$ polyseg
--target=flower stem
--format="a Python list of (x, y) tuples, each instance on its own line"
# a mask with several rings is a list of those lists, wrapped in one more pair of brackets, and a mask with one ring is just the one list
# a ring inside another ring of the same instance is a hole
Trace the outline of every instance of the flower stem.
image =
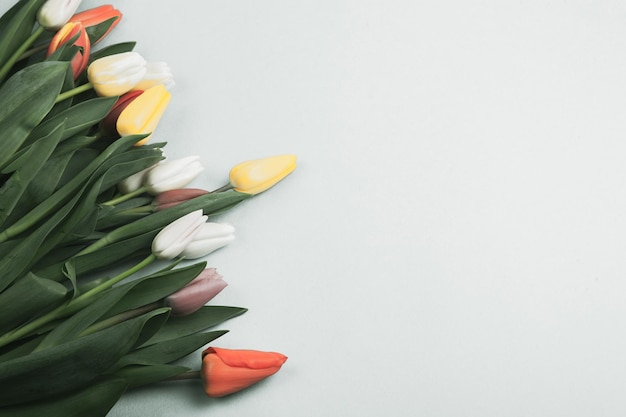
[(82, 332), (80, 336), (85, 336), (108, 328), (125, 321), (156, 309), (159, 308), (163, 305), (159, 302), (155, 302), (150, 304), (121, 313), (96, 323), (92, 325)]
[(67, 91), (60, 94), (59, 95), (54, 103), (58, 103), (81, 93), (89, 90), (93, 88), (93, 85), (88, 82), (72, 89)]
[(151, 263), (157, 258), (154, 254), (149, 254), (143, 261), (114, 277), (93, 288), (87, 292), (77, 297), (32, 321), (10, 332), (6, 333), (0, 337), (0, 347), (4, 346), (30, 334), (50, 322), (70, 315), (78, 311), (90, 303), (92, 297), (111, 287), (122, 280), (130, 276)]
[(48, 44), (41, 44), (43, 45), (36, 46), (27, 51), (23, 52), (19, 57), (17, 61), (19, 61), (27, 58), (33, 55), (38, 52), (45, 50), (48, 48)]
[(113, 199), (103, 203), (101, 204), (105, 205), (114, 206), (142, 194), (146, 191), (145, 187), (141, 187), (136, 190), (122, 195), (119, 197)]
[(188, 371), (178, 375), (165, 379), (165, 381), (187, 380), (190, 379), (200, 379), (201, 377), (201, 371), (197, 370), (195, 371)]
[(4, 79), (11, 69), (15, 63), (19, 60), (21, 56), (35, 41), (45, 30), (42, 26), (39, 26), (24, 42), (13, 54), (5, 63), (0, 69), (0, 81)]
[(221, 187), (210, 192), (211, 193), (215, 193), (227, 191), (234, 188), (233, 187), (232, 184), (229, 183)]

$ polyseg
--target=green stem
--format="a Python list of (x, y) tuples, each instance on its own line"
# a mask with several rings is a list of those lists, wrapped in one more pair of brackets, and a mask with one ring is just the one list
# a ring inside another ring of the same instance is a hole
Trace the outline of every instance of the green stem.
[(15, 63), (19, 60), (21, 55), (26, 51), (45, 30), (42, 26), (39, 26), (24, 42), (5, 63), (0, 69), (0, 81), (4, 79), (11, 69)]
[(26, 51), (20, 55), (17, 61), (19, 61), (27, 58), (33, 55), (38, 52), (45, 50), (48, 48), (48, 43), (37, 46), (36, 46), (27, 51)]
[(68, 316), (78, 311), (90, 303), (92, 298), (96, 295), (110, 288), (117, 283), (137, 272), (148, 265), (156, 259), (155, 254), (151, 254), (143, 260), (143, 261), (114, 277), (106, 281), (83, 294), (28, 323), (0, 337), (0, 348), (34, 332), (46, 324), (54, 320)]
[(178, 375), (165, 379), (165, 381), (174, 381), (181, 380), (196, 379), (200, 379), (201, 377), (201, 371), (197, 370), (195, 371), (188, 371)]
[(233, 189), (233, 188), (232, 184), (229, 183), (221, 187), (210, 192), (211, 193), (215, 193), (227, 191)]
[(150, 304), (131, 310), (118, 314), (109, 318), (96, 323), (87, 328), (86, 330), (81, 333), (81, 336), (85, 336), (108, 328), (125, 321), (139, 316), (146, 313), (156, 309), (162, 307), (162, 303), (155, 302)]
[(54, 103), (58, 103), (81, 93), (89, 90), (93, 88), (93, 85), (88, 82), (84, 84), (67, 91), (60, 94), (59, 95)]
[(102, 203), (104, 205), (114, 206), (123, 202), (140, 195), (147, 191), (145, 187), (141, 187), (136, 190), (120, 196), (120, 197), (115, 198), (106, 202)]

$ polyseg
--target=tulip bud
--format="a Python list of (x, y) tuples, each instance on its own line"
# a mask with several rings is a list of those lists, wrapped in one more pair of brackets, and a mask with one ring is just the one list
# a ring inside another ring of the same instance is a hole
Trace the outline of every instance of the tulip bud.
[[(170, 101), (171, 95), (163, 85), (157, 85), (146, 90), (141, 94), (133, 99), (120, 113), (117, 119), (116, 126), (117, 132), (122, 136), (141, 134), (150, 134), (154, 131), (166, 109)], [(148, 142), (150, 135), (135, 144), (138, 146)]]
[(204, 270), (186, 286), (176, 292), (165, 298), (165, 304), (172, 308), (172, 316), (183, 316), (191, 314), (199, 309), (212, 299), (228, 285), (222, 278), (222, 276), (213, 268), (208, 268)]
[(222, 397), (237, 392), (254, 384), (278, 372), (287, 359), (285, 355), (275, 352), (267, 352), (251, 350), (234, 350), (210, 347), (202, 352), (202, 369), (201, 374), (206, 394), (210, 397)]
[(135, 52), (123, 52), (125, 53), (116, 54), (103, 57), (92, 62), (87, 69), (88, 78), (94, 89), (99, 96), (119, 96), (129, 91), (142, 79), (146, 72), (146, 62), (142, 56)]
[(154, 238), (152, 244), (152, 253), (160, 259), (172, 259), (179, 255), (193, 239), (207, 219), (207, 216), (203, 215), (201, 210), (196, 210), (185, 215), (174, 221), (162, 229)]
[(111, 5), (107, 4), (80, 12), (80, 13), (75, 14), (70, 18), (70, 22), (81, 22), (85, 28), (91, 28), (102, 24), (108, 21), (111, 21), (110, 26), (106, 29), (104, 33), (100, 34), (96, 39), (92, 39), (92, 44), (95, 44), (99, 42), (110, 33), (113, 28), (119, 23), (122, 17), (122, 13)]
[(124, 179), (117, 184), (118, 191), (123, 194), (128, 194), (138, 190), (143, 186), (145, 175), (154, 167), (149, 167), (134, 174)]
[(107, 115), (102, 121), (102, 127), (107, 133), (116, 135), (118, 134), (116, 126), (119, 116), (124, 109), (134, 100), (144, 92), (140, 90), (133, 90), (120, 96)]
[(169, 66), (166, 62), (148, 62), (146, 67), (147, 71), (142, 80), (134, 87), (135, 89), (146, 90), (151, 87), (161, 84), (167, 89), (170, 90), (175, 84), (171, 70)]
[(191, 156), (171, 161), (164, 161), (155, 166), (147, 173), (144, 182), (144, 186), (149, 194), (157, 195), (166, 191), (184, 187), (197, 177), (200, 172), (204, 169), (199, 160), (199, 156)]
[(234, 234), (235, 230), (232, 225), (220, 223), (204, 223), (201, 227), (199, 231), (187, 245), (180, 255), (188, 259), (196, 259), (204, 256), (232, 242), (235, 238)]
[(73, 38), (77, 37), (72, 44), (81, 48), (72, 59), (71, 63), (74, 79), (77, 79), (87, 67), (90, 55), (90, 41), (87, 33), (81, 23), (77, 22), (68, 22), (54, 35), (48, 47), (47, 56), (49, 56)]
[(40, 25), (46, 29), (51, 30), (57, 30), (67, 23), (79, 6), (82, 0), (47, 0), (38, 11), (37, 15), (37, 19)]
[(230, 182), (236, 191), (249, 194), (258, 194), (270, 188), (284, 178), (296, 168), (296, 155), (280, 155), (262, 159), (247, 161), (239, 164), (232, 168), (230, 172)]
[(153, 202), (153, 203), (158, 211), (163, 210), (167, 208), (175, 206), (191, 199), (208, 193), (208, 191), (202, 189), (188, 188), (184, 188), (180, 189), (169, 190), (164, 192), (157, 195)]

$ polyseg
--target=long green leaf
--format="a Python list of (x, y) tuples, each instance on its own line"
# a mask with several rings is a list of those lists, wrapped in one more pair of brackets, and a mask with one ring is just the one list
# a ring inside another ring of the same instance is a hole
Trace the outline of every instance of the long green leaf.
[(0, 66), (2, 66), (7, 60), (23, 43), (30, 35), (36, 20), (36, 13), (46, 0), (21, 0), (14, 5), (10, 10), (6, 12), (0, 20)]
[(37, 314), (44, 312), (60, 304), (67, 297), (67, 291), (64, 285), (57, 282), (41, 278), (29, 273), (26, 277), (20, 280), (0, 294), (0, 332), (5, 332), (14, 328)]
[(126, 379), (120, 377), (99, 381), (77, 391), (66, 393), (61, 397), (52, 399), (45, 401), (40, 401), (12, 407), (0, 408), (0, 417), (102, 417), (106, 416), (128, 387), (128, 383)]
[(56, 127), (49, 135), (33, 145), (25, 155), (24, 163), (17, 169), (0, 189), (0, 225), (1, 227), (15, 207), (30, 183), (36, 176), (51, 155), (59, 141), (63, 128), (63, 123)]
[(134, 350), (121, 358), (116, 366), (122, 367), (130, 365), (146, 365), (170, 363), (177, 360), (181, 359), (199, 349), (203, 346), (227, 333), (226, 329), (204, 333), (198, 333), (174, 339), (167, 340), (138, 349)]
[(117, 100), (117, 97), (100, 97), (81, 102), (61, 112), (46, 120), (35, 128), (24, 142), (23, 146), (29, 145), (35, 142), (40, 138), (49, 134), (50, 130), (63, 121), (65, 121), (65, 129), (61, 138), (61, 142), (88, 128), (93, 126), (101, 121), (108, 113)]
[(91, 252), (107, 246), (115, 242), (152, 231), (160, 229), (182, 216), (190, 212), (200, 209), (206, 214), (211, 214), (221, 210), (227, 207), (232, 207), (239, 203), (253, 196), (251, 195), (230, 190), (224, 192), (207, 194), (194, 198), (183, 203), (165, 210), (159, 211), (128, 224), (122, 226), (110, 232), (88, 248), (83, 253)]
[(0, 242), (26, 231), (43, 218), (56, 210), (67, 201), (75, 195), (80, 188), (84, 186), (94, 172), (109, 158), (117, 154), (126, 150), (134, 144), (139, 136), (128, 136), (115, 142), (110, 146), (96, 158), (73, 179), (66, 184), (52, 195), (43, 203), (39, 205), (19, 219), (18, 221), (0, 233)]
[(160, 300), (183, 287), (201, 273), (206, 266), (206, 262), (200, 262), (189, 266), (156, 273), (131, 282), (123, 285), (130, 286), (129, 290), (105, 316), (108, 317), (122, 312), (140, 307)]
[(144, 328), (154, 316), (164, 314), (163, 312), (152, 312), (136, 318), (126, 321), (108, 329), (15, 359), (0, 364), (0, 407), (41, 400), (61, 395), (85, 386), (101, 375), (134, 347)]
[(233, 318), (245, 313), (247, 309), (238, 307), (224, 306), (204, 306), (199, 310), (187, 316), (181, 317), (170, 316), (167, 322), (154, 337), (146, 342), (144, 346), (168, 340), (175, 339), (199, 332), (218, 325), (225, 321)]
[(113, 374), (116, 377), (123, 378), (129, 385), (129, 389), (162, 381), (169, 378), (174, 377), (190, 370), (188, 367), (166, 364), (159, 364), (157, 365), (131, 365), (123, 368), (117, 371)]
[(0, 167), (4, 167), (5, 163), (9, 161), (35, 126), (40, 122), (53, 106), (62, 86), (67, 68), (67, 63), (51, 62), (45, 62), (30, 66), (14, 74), (0, 89)]

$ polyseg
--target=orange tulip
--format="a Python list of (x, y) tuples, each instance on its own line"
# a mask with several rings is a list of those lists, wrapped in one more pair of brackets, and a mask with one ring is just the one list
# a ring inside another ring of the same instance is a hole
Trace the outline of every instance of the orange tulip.
[(104, 33), (97, 38), (93, 40), (93, 44), (97, 43), (109, 34), (108, 33), (121, 21), (122, 13), (111, 5), (107, 4), (80, 12), (74, 15), (70, 18), (70, 22), (81, 22), (85, 28), (97, 26), (112, 19), (114, 19)]
[(252, 350), (235, 350), (210, 347), (202, 352), (203, 361), (201, 374), (206, 394), (210, 397), (222, 397), (239, 391), (252, 385), (277, 372), (288, 358), (284, 355), (276, 352), (267, 352)]
[(81, 48), (72, 59), (71, 63), (74, 79), (77, 79), (79, 75), (83, 73), (87, 67), (89, 61), (90, 51), (90, 41), (86, 31), (81, 22), (68, 22), (57, 32), (51, 40), (47, 53), (47, 56), (49, 56), (62, 46), (78, 35), (77, 39), (72, 44)]

